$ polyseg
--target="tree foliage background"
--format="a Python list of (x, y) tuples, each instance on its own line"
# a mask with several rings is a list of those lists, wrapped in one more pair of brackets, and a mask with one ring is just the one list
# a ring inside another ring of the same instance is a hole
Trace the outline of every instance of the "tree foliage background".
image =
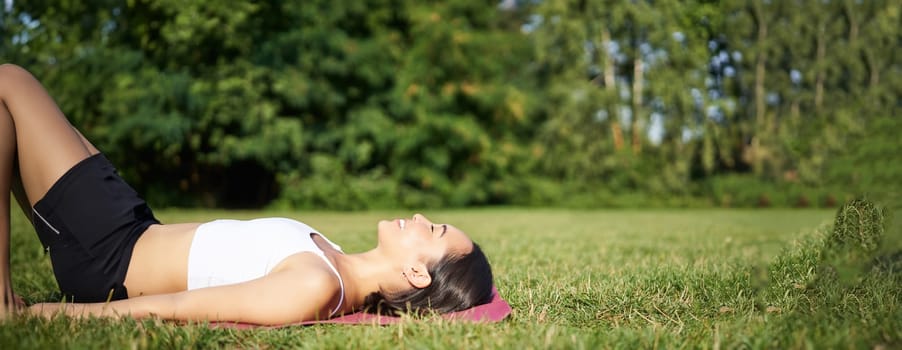
[(814, 0), (634, 1), (580, 0), (423, 2), (400, 0), (325, 1), (125, 0), (12, 0), (0, 9), (0, 61), (23, 65), (42, 80), (75, 125), (116, 163), (123, 175), (155, 205), (238, 207), (264, 206), (345, 209), (487, 205), (628, 206), (649, 205), (830, 206), (861, 194), (887, 199), (901, 198), (902, 166), (899, 113), (902, 102), (902, 5), (895, 1)]

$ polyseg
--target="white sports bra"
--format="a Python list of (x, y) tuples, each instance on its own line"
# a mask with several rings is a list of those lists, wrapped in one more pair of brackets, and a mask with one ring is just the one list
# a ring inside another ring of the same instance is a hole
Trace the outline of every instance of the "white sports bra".
[(198, 226), (190, 248), (187, 272), (187, 290), (245, 282), (265, 276), (280, 262), (289, 256), (301, 252), (311, 252), (322, 258), (338, 277), (341, 289), (339, 303), (330, 313), (330, 317), (336, 313), (343, 303), (344, 293), (343, 282), (339, 273), (312, 238), (312, 234), (317, 234), (337, 250), (341, 251), (340, 247), (306, 224), (288, 218), (264, 218), (245, 221), (239, 220), (215, 220)]

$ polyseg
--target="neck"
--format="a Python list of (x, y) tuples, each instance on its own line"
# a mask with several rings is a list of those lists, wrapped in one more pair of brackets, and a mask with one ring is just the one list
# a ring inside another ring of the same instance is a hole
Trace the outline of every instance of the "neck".
[(383, 289), (391, 289), (383, 282), (399, 277), (396, 271), (379, 252), (374, 249), (366, 252), (355, 254), (336, 254), (333, 258), (344, 283), (345, 289), (345, 304), (341, 310), (345, 312), (352, 312), (360, 309), (364, 304), (365, 298), (375, 292), (379, 292)]

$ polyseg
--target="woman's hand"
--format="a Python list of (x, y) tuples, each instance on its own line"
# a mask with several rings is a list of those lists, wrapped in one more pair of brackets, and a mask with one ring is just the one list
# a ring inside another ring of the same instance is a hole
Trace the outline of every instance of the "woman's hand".
[(11, 291), (7, 291), (4, 295), (3, 304), (2, 310), (0, 310), (0, 319), (6, 318), (9, 315), (16, 313), (17, 311), (25, 309), (26, 305), (23, 299)]
[(13, 306), (16, 310), (25, 309), (27, 306), (23, 298), (22, 298), (14, 293), (13, 292), (12, 297), (13, 302), (12, 304)]

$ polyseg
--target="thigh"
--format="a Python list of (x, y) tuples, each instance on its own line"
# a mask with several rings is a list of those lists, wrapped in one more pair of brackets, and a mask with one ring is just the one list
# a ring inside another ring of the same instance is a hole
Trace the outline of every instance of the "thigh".
[(74, 129), (56, 104), (43, 87), (30, 73), (19, 67), (11, 65), (1, 65), (0, 70), (0, 98), (12, 119), (15, 128), (19, 171), (22, 186), (29, 202), (32, 206), (45, 195), (52, 185), (73, 166), (97, 151)]

